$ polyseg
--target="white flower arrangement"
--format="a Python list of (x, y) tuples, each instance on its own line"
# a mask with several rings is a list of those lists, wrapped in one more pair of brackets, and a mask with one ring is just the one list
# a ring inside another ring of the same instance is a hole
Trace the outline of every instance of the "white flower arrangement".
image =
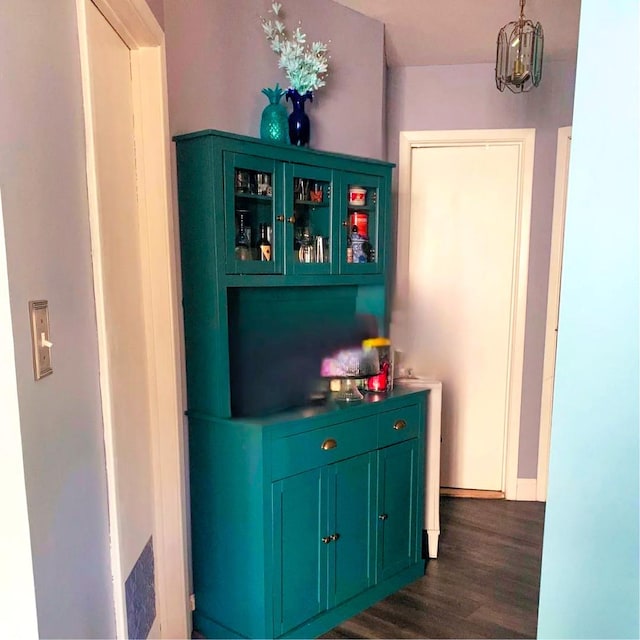
[(262, 19), (263, 30), (272, 50), (280, 56), (278, 66), (284, 70), (292, 89), (296, 90), (301, 95), (325, 86), (325, 79), (328, 73), (328, 46), (322, 42), (314, 42), (308, 45), (306, 34), (302, 32), (300, 24), (289, 37), (283, 20), (282, 3), (273, 1), (269, 13), (273, 13), (274, 19)]

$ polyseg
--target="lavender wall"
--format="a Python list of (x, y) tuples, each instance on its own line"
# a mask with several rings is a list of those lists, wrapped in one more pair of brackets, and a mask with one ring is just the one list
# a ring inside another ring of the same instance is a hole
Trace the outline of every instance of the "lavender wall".
[(548, 278), (555, 169), (557, 129), (571, 124), (575, 76), (575, 60), (568, 62), (545, 62), (541, 85), (526, 94), (513, 95), (508, 90), (501, 94), (494, 86), (494, 64), (393, 68), (389, 70), (387, 93), (388, 99), (388, 160), (398, 162), (398, 139), (400, 131), (423, 130), (535, 128), (536, 133), (526, 327), (518, 477), (534, 479), (537, 475), (537, 462)]
[[(40, 637), (110, 638), (116, 633), (110, 567), (107, 498), (89, 226), (85, 158), (85, 141), (75, 0), (40, 1), (2, 0), (0, 7), (0, 45), (2, 64), (0, 79), (0, 183), (2, 190), (16, 371), (39, 632)], [(36, 382), (33, 378), (28, 300), (49, 299), (54, 374)]]
[(164, 0), (146, 0), (147, 3), (161, 27), (164, 27)]
[[(259, 137), (260, 115), (268, 100), (260, 92), (262, 88), (276, 85), (287, 86), (285, 74), (277, 67), (278, 60), (264, 37), (259, 16), (266, 16), (271, 3), (265, 0), (182, 0), (165, 2), (163, 15), (166, 35), (170, 122), (172, 134), (212, 128)], [(290, 27), (301, 23), (310, 40), (330, 41), (330, 73), (326, 86), (319, 90), (307, 110), (312, 123), (310, 147), (382, 159), (384, 151), (384, 32), (382, 24), (328, 0), (286, 0), (285, 23)]]

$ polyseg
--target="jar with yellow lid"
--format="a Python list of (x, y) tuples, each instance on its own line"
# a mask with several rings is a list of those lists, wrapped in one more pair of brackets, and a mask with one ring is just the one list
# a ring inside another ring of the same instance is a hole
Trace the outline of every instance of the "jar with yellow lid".
[(380, 369), (379, 373), (367, 378), (365, 384), (365, 390), (372, 393), (386, 392), (392, 390), (393, 386), (393, 378), (391, 350), (391, 343), (390, 339), (383, 337), (376, 337), (363, 340), (362, 345), (363, 349), (375, 349), (378, 354)]

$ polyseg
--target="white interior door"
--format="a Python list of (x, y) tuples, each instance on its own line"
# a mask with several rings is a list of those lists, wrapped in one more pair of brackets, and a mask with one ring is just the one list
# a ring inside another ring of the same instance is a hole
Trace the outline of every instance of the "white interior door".
[(86, 11), (96, 178), (98, 247), (93, 246), (100, 347), (101, 373), (109, 490), (109, 508), (117, 624), (119, 637), (155, 637), (159, 632), (155, 608), (154, 487), (147, 361), (148, 361), (140, 248), (131, 56), (130, 50), (93, 3), (87, 0)]
[(443, 382), (442, 442), (441, 449), (441, 486), (454, 488), (505, 491), (505, 458), (514, 331), (514, 295), (518, 278), (520, 219), (522, 185), (521, 146), (515, 143), (448, 144), (412, 148), (411, 156), (408, 276), (406, 295), (406, 334), (403, 339), (408, 359), (417, 374), (434, 376)]

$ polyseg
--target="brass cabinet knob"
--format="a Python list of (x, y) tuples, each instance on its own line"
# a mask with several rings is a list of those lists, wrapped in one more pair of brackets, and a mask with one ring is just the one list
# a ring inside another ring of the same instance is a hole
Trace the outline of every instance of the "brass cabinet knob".
[(276, 218), (277, 221), (282, 222), (285, 220), (285, 216), (283, 215), (277, 215)]
[(337, 442), (336, 440), (332, 438), (328, 438), (322, 443), (321, 448), (324, 450), (329, 450), (333, 449), (337, 447)]
[(292, 224), (295, 224), (296, 219), (295, 216), (289, 216), (291, 217), (287, 218), (287, 221)]
[(378, 517), (379, 520), (384, 521), (388, 519), (388, 514), (382, 513), (384, 514), (380, 514)]
[(393, 425), (393, 429), (396, 430), (401, 430), (405, 428), (406, 426), (406, 421), (402, 419), (398, 420), (396, 420)]
[(340, 538), (340, 534), (339, 533), (335, 533), (329, 536), (332, 541), (336, 541)]
[(325, 536), (327, 537), (322, 537), (321, 540), (324, 544), (328, 544), (330, 543), (332, 539), (331, 536)]

